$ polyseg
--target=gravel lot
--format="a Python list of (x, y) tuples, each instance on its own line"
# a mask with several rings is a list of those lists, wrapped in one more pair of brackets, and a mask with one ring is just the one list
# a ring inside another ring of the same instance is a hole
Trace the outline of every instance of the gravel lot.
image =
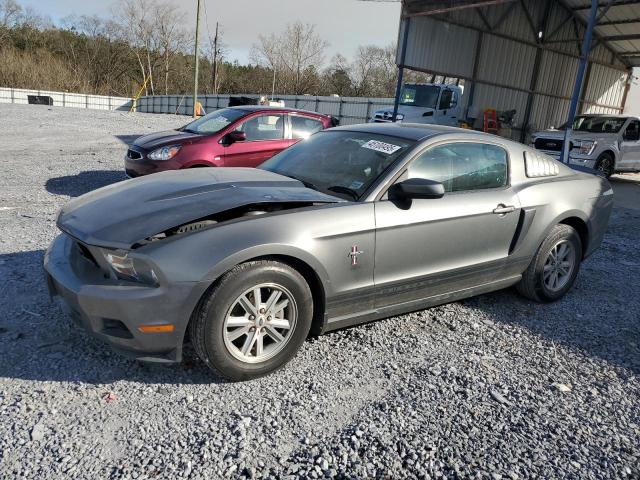
[(56, 212), (69, 198), (124, 178), (121, 165), (127, 142), (144, 133), (182, 125), (187, 117), (10, 105), (0, 105), (0, 440), (0, 478), (322, 478), (640, 478), (640, 176), (627, 175), (613, 181), (617, 204), (603, 247), (584, 264), (575, 287), (565, 299), (552, 305), (533, 304), (509, 290), (337, 332), (306, 342), (296, 359), (286, 368), (261, 380), (232, 384), (218, 379), (193, 357), (174, 367), (150, 366), (123, 359), (72, 325), (57, 306), (49, 304), (40, 269), (44, 250), (56, 234)]

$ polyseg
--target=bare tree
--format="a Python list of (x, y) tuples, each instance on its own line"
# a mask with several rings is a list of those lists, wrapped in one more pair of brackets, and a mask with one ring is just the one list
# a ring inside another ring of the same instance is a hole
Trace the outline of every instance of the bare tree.
[(185, 22), (185, 14), (175, 6), (169, 3), (159, 3), (155, 5), (153, 13), (153, 22), (156, 26), (157, 32), (157, 43), (160, 49), (163, 61), (164, 75), (164, 84), (165, 94), (169, 94), (169, 76), (172, 57), (175, 53), (186, 48), (188, 41), (186, 33), (181, 27)]
[(227, 46), (223, 41), (223, 30), (217, 21), (213, 37), (209, 32), (208, 42), (205, 46), (205, 54), (211, 63), (212, 67), (211, 85), (213, 94), (217, 94), (221, 86), (225, 79), (226, 72), (224, 61), (228, 50)]
[(22, 14), (22, 7), (14, 0), (0, 0), (0, 25), (8, 28), (15, 26), (18, 22)]
[(388, 96), (393, 94), (397, 72), (397, 68), (395, 64), (395, 45), (390, 45), (386, 47), (381, 47), (373, 45), (366, 45), (358, 48), (356, 55), (353, 61), (351, 70), (356, 95), (383, 96)]
[(317, 72), (324, 62), (324, 53), (329, 44), (316, 33), (314, 25), (297, 22), (292, 24), (288, 24), (284, 32), (267, 36), (259, 36), (259, 43), (253, 46), (251, 58), (262, 66), (275, 70), (280, 77), (282, 86), (288, 91), (297, 94), (306, 94), (317, 78)]
[(120, 0), (114, 13), (122, 28), (122, 37), (131, 45), (142, 75), (142, 82), (148, 80), (148, 85), (145, 89), (147, 93), (155, 94), (157, 83), (155, 77), (156, 66), (161, 68), (165, 94), (169, 93), (171, 63), (174, 55), (185, 49), (188, 43), (188, 38), (182, 26), (185, 22), (185, 15), (178, 6), (168, 1), (154, 0)]
[(351, 66), (346, 58), (341, 54), (337, 54), (332, 57), (329, 67), (325, 71), (323, 76), (324, 84), (324, 90), (329, 94), (336, 94), (342, 96), (352, 95), (353, 85), (351, 74)]
[(123, 39), (133, 47), (132, 49), (136, 57), (142, 76), (142, 82), (147, 82), (147, 77), (149, 83), (148, 88), (145, 84), (145, 94), (148, 94), (150, 89), (152, 95), (154, 92), (151, 58), (154, 40), (154, 31), (155, 27), (149, 14), (152, 9), (153, 0), (120, 0), (114, 12), (122, 28), (121, 32)]

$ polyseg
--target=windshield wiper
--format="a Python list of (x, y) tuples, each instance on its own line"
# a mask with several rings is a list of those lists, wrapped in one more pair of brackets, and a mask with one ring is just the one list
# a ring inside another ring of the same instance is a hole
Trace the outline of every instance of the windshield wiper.
[(337, 185), (335, 186), (331, 186), (327, 188), (327, 190), (336, 192), (337, 193), (342, 193), (347, 194), (353, 197), (354, 201), (359, 199), (359, 194), (354, 190), (348, 187)]
[(310, 188), (314, 190), (318, 190), (318, 187), (314, 184), (290, 174), (286, 174), (285, 176), (296, 180), (302, 183), (305, 187)]

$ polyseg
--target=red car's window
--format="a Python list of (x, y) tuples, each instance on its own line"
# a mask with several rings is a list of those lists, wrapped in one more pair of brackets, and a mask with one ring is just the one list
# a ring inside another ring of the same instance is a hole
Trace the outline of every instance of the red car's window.
[(297, 115), (290, 116), (291, 120), (292, 130), (292, 137), (295, 139), (303, 139), (307, 138), (311, 135), (323, 129), (323, 125), (321, 121), (316, 119)]
[(246, 141), (275, 140), (284, 139), (284, 116), (282, 115), (265, 114), (253, 117), (242, 123), (236, 130), (242, 131), (246, 133)]

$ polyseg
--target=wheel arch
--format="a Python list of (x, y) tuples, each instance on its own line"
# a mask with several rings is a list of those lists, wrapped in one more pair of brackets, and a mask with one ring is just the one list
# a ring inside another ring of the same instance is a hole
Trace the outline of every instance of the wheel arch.
[(611, 148), (608, 148), (604, 150), (597, 156), (596, 163), (605, 155), (609, 155), (611, 158), (614, 164), (614, 171), (617, 163), (617, 152), (615, 151)]
[(181, 169), (200, 168), (205, 168), (214, 167), (217, 165), (211, 164), (202, 160), (200, 160), (188, 164), (181, 167)]
[(206, 281), (206, 285), (198, 291), (196, 304), (190, 313), (188, 321), (182, 333), (180, 344), (183, 350), (187, 335), (195, 316), (201, 307), (203, 301), (212, 289), (216, 287), (222, 277), (238, 265), (249, 262), (263, 260), (277, 261), (289, 266), (302, 275), (309, 286), (312, 294), (313, 304), (313, 315), (310, 335), (315, 336), (321, 334), (326, 324), (325, 318), (327, 290), (326, 279), (322, 278), (320, 273), (307, 261), (289, 252), (276, 252), (252, 255), (246, 255), (239, 259), (224, 266), (214, 277)]
[(576, 230), (580, 238), (582, 245), (582, 256), (584, 257), (588, 250), (589, 242), (589, 228), (587, 222), (579, 216), (574, 215), (563, 218), (556, 223), (570, 226)]

